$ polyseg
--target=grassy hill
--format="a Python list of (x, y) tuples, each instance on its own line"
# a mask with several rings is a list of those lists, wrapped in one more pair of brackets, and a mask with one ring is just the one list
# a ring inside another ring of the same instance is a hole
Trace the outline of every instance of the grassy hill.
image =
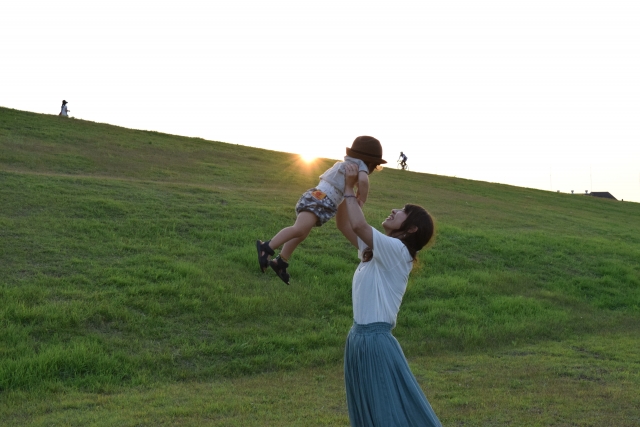
[[(314, 231), (293, 255), (291, 287), (283, 284), (272, 272), (262, 275), (257, 266), (254, 243), (257, 238), (266, 239), (293, 222), (295, 201), (334, 160), (322, 159), (309, 166), (291, 154), (0, 108), (0, 418), (10, 425), (349, 425), (340, 375), (344, 340), (351, 324), (351, 277), (357, 264), (356, 254), (336, 229), (334, 221)], [(640, 205), (432, 175), (386, 169), (371, 176), (371, 191), (364, 215), (376, 226), (395, 208), (410, 202), (425, 206), (437, 219), (437, 243), (419, 257), (394, 331), (443, 425), (585, 425), (640, 425), (640, 337)]]

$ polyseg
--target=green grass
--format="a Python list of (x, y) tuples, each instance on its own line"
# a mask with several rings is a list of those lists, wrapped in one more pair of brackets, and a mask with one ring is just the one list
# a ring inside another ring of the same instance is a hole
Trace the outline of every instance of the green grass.
[[(292, 284), (288, 288), (271, 273), (261, 274), (256, 263), (254, 240), (268, 238), (293, 222), (295, 201), (333, 161), (325, 159), (308, 166), (290, 154), (0, 108), (0, 418), (10, 425), (348, 425), (341, 374), (343, 342), (351, 323), (351, 277), (357, 263), (356, 255), (333, 222), (315, 230), (296, 252), (291, 264)], [(438, 239), (413, 271), (394, 333), (444, 425), (632, 426), (640, 424), (640, 361), (638, 357), (640, 313), (640, 205), (387, 169), (371, 175), (372, 189), (364, 214), (377, 226), (392, 208), (411, 202), (425, 206), (437, 219)]]

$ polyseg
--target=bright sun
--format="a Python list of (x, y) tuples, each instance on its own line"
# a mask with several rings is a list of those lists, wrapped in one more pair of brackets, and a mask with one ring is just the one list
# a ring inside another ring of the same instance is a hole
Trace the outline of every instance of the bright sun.
[(312, 163), (317, 158), (314, 155), (307, 152), (308, 153), (301, 153), (299, 154), (302, 161), (303, 161), (306, 163)]

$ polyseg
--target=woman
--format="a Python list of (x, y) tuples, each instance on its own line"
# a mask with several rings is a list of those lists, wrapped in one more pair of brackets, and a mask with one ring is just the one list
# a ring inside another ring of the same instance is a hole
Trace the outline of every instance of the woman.
[(359, 249), (361, 261), (354, 275), (352, 289), (354, 322), (347, 339), (344, 364), (347, 401), (351, 426), (442, 426), (411, 371), (401, 348), (391, 332), (396, 323), (397, 315), (407, 284), (408, 278), (417, 254), (431, 239), (434, 233), (433, 219), (421, 206), (407, 204), (403, 209), (394, 209), (382, 224), (385, 235), (368, 225), (353, 191), (357, 178), (357, 167), (347, 164), (344, 202), (339, 207), (336, 219), (338, 227), (348, 240)]
[(68, 101), (64, 100), (62, 102), (61, 110), (59, 114), (59, 116), (69, 117), (68, 116), (68, 114), (70, 111), (67, 106), (67, 102)]

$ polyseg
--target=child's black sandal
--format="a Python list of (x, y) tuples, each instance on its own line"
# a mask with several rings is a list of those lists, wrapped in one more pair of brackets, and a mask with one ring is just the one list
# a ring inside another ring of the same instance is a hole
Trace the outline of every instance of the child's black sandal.
[(269, 241), (263, 243), (261, 240), (257, 240), (256, 243), (259, 264), (260, 268), (263, 273), (265, 272), (269, 265), (269, 256), (273, 256), (275, 252), (269, 245)]
[(282, 281), (289, 285), (290, 276), (286, 270), (288, 268), (289, 264), (283, 260), (279, 255), (277, 258), (270, 261), (269, 264), (274, 271)]

